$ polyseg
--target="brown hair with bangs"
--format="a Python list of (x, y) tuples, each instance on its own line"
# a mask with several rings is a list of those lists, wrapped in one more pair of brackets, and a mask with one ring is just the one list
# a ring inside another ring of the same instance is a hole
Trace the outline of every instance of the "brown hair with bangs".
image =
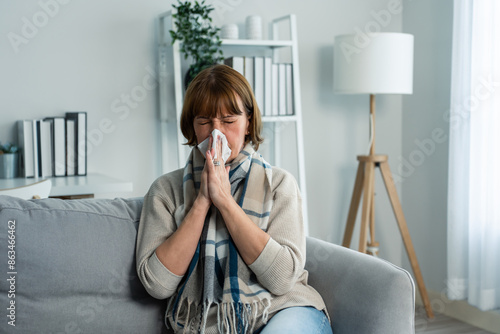
[[(219, 117), (223, 111), (235, 115), (241, 115), (244, 111), (249, 119), (249, 133), (245, 137), (245, 144), (251, 142), (256, 151), (263, 140), (260, 134), (262, 129), (261, 115), (251, 88), (248, 82), (240, 73), (228, 66), (219, 64), (210, 67), (204, 70), (197, 75), (189, 85), (186, 92), (180, 122), (180, 127), (183, 134), (187, 141), (186, 145), (195, 146), (197, 143), (194, 127), (194, 121), (196, 117), (201, 116), (211, 118)], [(244, 110), (239, 110), (238, 98), (241, 99)]]

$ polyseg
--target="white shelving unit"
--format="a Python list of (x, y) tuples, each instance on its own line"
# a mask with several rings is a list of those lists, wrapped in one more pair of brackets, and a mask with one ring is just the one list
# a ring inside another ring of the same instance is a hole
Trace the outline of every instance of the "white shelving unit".
[[(300, 77), (298, 51), (296, 21), (295, 15), (291, 14), (276, 19), (271, 22), (271, 39), (265, 40), (226, 39), (221, 41), (225, 58), (232, 56), (271, 56), (275, 63), (284, 62), (282, 58), (287, 58), (286, 62), (291, 63), (293, 70), (293, 91), (294, 115), (280, 116), (262, 116), (264, 125), (271, 128), (271, 134), (273, 138), (265, 138), (267, 142), (272, 142), (274, 165), (281, 166), (283, 141), (280, 134), (281, 127), (288, 124), (293, 124), (295, 129), (294, 140), (295, 138), (296, 164), (298, 183), (302, 193), (305, 231), (308, 232), (308, 221), (304, 150), (300, 85)], [(179, 123), (182, 107), (184, 93), (183, 76), (183, 66), (187, 67), (181, 60), (179, 42), (172, 43), (169, 30), (175, 30), (172, 10), (159, 15), (158, 28), (158, 40), (159, 86), (160, 91), (159, 99), (162, 166), (162, 172), (165, 173), (184, 166), (189, 149), (181, 143), (187, 142), (180, 131)]]

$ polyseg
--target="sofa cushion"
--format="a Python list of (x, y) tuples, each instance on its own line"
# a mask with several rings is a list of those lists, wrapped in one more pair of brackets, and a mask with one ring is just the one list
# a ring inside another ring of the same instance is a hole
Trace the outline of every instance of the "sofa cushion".
[[(143, 198), (107, 200), (103, 199), (75, 200), (65, 201), (57, 199), (31, 200), (27, 201), (7, 196), (0, 196), (0, 303), (4, 319), (0, 325), (0, 332), (14, 332), (8, 322), (15, 319), (15, 332), (24, 333), (162, 333), (165, 302), (153, 298), (146, 292), (136, 274), (135, 265), (135, 242)], [(9, 268), (8, 255), (15, 255), (15, 267)], [(14, 302), (15, 309), (10, 305)]]

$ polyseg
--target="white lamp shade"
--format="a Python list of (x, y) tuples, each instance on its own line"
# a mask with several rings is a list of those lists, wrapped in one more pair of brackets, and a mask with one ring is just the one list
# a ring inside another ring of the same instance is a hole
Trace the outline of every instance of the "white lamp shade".
[(341, 94), (412, 94), (413, 88), (413, 50), (414, 40), (413, 35), (401, 33), (375, 33), (365, 34), (361, 33), (353, 35), (341, 35), (335, 37), (334, 54), (334, 92)]

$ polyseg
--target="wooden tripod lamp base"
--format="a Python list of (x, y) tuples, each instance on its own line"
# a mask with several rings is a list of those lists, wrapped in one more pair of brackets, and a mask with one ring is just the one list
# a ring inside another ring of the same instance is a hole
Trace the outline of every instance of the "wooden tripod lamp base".
[[(355, 184), (348, 215), (347, 222), (342, 245), (345, 247), (350, 247), (353, 232), (357, 213), (362, 195), (363, 193), (363, 200), (360, 237), (359, 244), (359, 251), (363, 253), (368, 253), (373, 255), (377, 255), (378, 249), (378, 244), (375, 240), (374, 211), (374, 180), (375, 168), (379, 166), (384, 182), (396, 219), (412, 268), (428, 318), (433, 318), (434, 316), (412, 242), (400, 202), (397, 193), (388, 162), (388, 155), (375, 155), (371, 154), (367, 156), (362, 155), (357, 157), (359, 162)], [(367, 236), (368, 228), (370, 231), (370, 243), (367, 243)]]

